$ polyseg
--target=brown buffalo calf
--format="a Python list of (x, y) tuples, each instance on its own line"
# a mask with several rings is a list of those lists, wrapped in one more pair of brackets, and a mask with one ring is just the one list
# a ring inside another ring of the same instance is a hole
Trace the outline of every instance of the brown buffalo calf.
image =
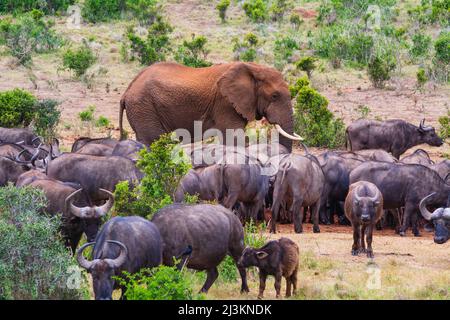
[[(373, 258), (372, 241), (372, 235), (374, 226), (381, 218), (383, 210), (383, 198), (381, 193), (375, 185), (366, 181), (360, 181), (350, 185), (349, 192), (345, 201), (345, 213), (347, 217), (351, 222), (353, 227), (353, 238), (354, 240), (351, 253), (353, 255), (357, 255), (361, 252), (366, 252), (368, 258)], [(366, 234), (367, 249), (366, 251), (364, 235)]]
[(259, 293), (258, 298), (261, 299), (265, 289), (266, 279), (269, 274), (275, 276), (275, 286), (277, 299), (280, 297), (281, 283), (282, 276), (286, 278), (286, 297), (291, 296), (291, 284), (293, 287), (293, 294), (296, 295), (297, 281), (297, 276), (299, 260), (299, 248), (293, 241), (287, 238), (281, 238), (278, 240), (274, 240), (269, 242), (259, 249), (247, 247), (243, 252), (242, 256), (239, 261), (239, 266), (246, 268), (253, 266), (258, 267), (260, 280)]

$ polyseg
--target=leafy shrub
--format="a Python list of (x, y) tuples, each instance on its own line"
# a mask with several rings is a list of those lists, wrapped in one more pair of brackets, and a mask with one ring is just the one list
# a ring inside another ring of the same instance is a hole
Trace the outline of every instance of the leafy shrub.
[(220, 1), (216, 7), (216, 8), (219, 12), (219, 17), (220, 17), (222, 22), (224, 23), (226, 20), (226, 12), (230, 4), (230, 0), (220, 0)]
[(127, 6), (127, 10), (139, 21), (140, 25), (148, 26), (154, 23), (157, 19), (159, 15), (158, 11), (161, 11), (161, 7), (158, 4), (158, 0), (127, 0), (126, 4)]
[(417, 83), (417, 87), (422, 90), (425, 84), (428, 80), (427, 75), (426, 77), (425, 70), (422, 68), (421, 68), (417, 71), (416, 75)]
[(450, 5), (448, 1), (444, 0), (421, 0), (421, 4), (408, 10), (408, 14), (413, 22), (418, 22), (420, 25), (439, 24), (443, 27), (450, 26)]
[(275, 67), (281, 71), (292, 56), (294, 52), (294, 50), (298, 50), (299, 48), (298, 44), (296, 41), (289, 37), (284, 37), (275, 41), (274, 53), (275, 61)]
[(0, 20), (0, 42), (6, 45), (10, 54), (14, 57), (17, 58), (20, 64), (26, 64), (30, 62), (33, 54), (34, 53), (50, 52), (60, 47), (63, 43), (62, 39), (52, 30), (54, 23), (44, 21), (42, 12), (38, 10), (33, 10), (32, 12), (19, 16), (14, 22), (10, 19), (6, 19)]
[(35, 133), (39, 136), (43, 138), (45, 142), (50, 143), (56, 136), (56, 128), (60, 120), (61, 111), (58, 109), (59, 101), (48, 99), (37, 102), (35, 106), (35, 111), (32, 125)]
[(444, 64), (450, 64), (450, 32), (442, 32), (439, 36), (435, 42), (434, 46), (435, 50), (435, 58), (437, 62)]
[(34, 114), (36, 99), (33, 95), (23, 90), (19, 89), (16, 89), (8, 91), (0, 92), (0, 127), (6, 127), (10, 128), (22, 126), (28, 126), (31, 122), (33, 118)]
[(439, 132), (440, 137), (444, 139), (448, 139), (450, 136), (450, 111), (448, 111), (446, 115), (438, 118), (438, 121), (440, 125)]
[(254, 22), (263, 22), (267, 20), (268, 16), (268, 11), (267, 2), (264, 0), (246, 0), (243, 5), (243, 8), (247, 16)]
[(378, 55), (374, 55), (371, 59), (368, 64), (368, 72), (369, 78), (373, 84), (375, 88), (383, 88), (386, 81), (390, 79), (392, 71), (395, 69), (395, 64), (393, 60), (388, 56), (383, 57)]
[[(140, 158), (137, 162), (137, 167), (145, 174), (140, 183), (132, 188), (128, 183), (124, 182), (117, 184), (115, 194), (116, 198), (115, 209), (116, 213), (124, 215), (138, 215), (150, 218), (160, 209), (168, 205), (173, 203), (175, 192), (181, 179), (191, 168), (190, 161), (186, 161), (183, 157), (183, 151), (176, 148), (180, 142), (171, 139), (170, 134), (165, 134), (151, 144), (150, 150), (142, 149), (139, 154)], [(178, 156), (182, 158), (174, 159)]]
[(78, 78), (82, 77), (86, 72), (97, 60), (97, 58), (92, 51), (88, 45), (85, 42), (84, 45), (79, 48), (74, 50), (68, 49), (63, 55), (62, 67), (66, 70), (69, 70), (75, 73), (75, 77)]
[(328, 100), (320, 94), (308, 84), (305, 83), (306, 77), (302, 81), (297, 82), (299, 88), (291, 87), (291, 92), (297, 92), (295, 104), (294, 122), (295, 126), (295, 131), (305, 138), (305, 142), (312, 146), (334, 148), (342, 146), (345, 141), (345, 126), (342, 119), (336, 119), (331, 111), (327, 108), (328, 104)]
[(99, 116), (97, 120), (96, 121), (95, 125), (98, 127), (109, 127), (111, 123), (109, 119), (104, 116)]
[(125, 279), (119, 278), (117, 280), (125, 289), (124, 297), (128, 300), (192, 300), (201, 298), (201, 296), (194, 294), (191, 282), (182, 271), (178, 270), (175, 266), (171, 267), (167, 266), (161, 266), (151, 269), (143, 269), (139, 272), (132, 275), (124, 271)]
[(206, 37), (202, 36), (197, 37), (193, 36), (192, 40), (188, 41), (184, 40), (182, 46), (179, 47), (177, 52), (175, 56), (176, 61), (185, 65), (198, 68), (199, 67), (205, 67), (210, 66), (213, 64), (205, 59), (209, 52), (205, 47), (207, 41)]
[(111, 19), (120, 19), (121, 13), (125, 11), (126, 7), (126, 0), (85, 0), (82, 9), (82, 14), (83, 18), (89, 22), (93, 23), (107, 21)]
[(308, 78), (311, 78), (312, 72), (315, 68), (316, 68), (315, 63), (317, 60), (317, 58), (309, 56), (307, 57), (305, 57), (296, 62), (296, 67), (301, 70), (307, 73)]
[(88, 298), (87, 282), (81, 273), (69, 250), (64, 247), (62, 240), (58, 235), (60, 226), (60, 217), (50, 217), (39, 214), (46, 202), (45, 194), (40, 190), (29, 187), (19, 188), (9, 185), (0, 189), (0, 205), (2, 209), (0, 215), (0, 233), (2, 237), (0, 244), (0, 300), (9, 299), (83, 299)]
[(0, 13), (21, 13), (28, 12), (34, 9), (38, 9), (48, 14), (49, 13), (53, 14), (57, 12), (64, 12), (67, 10), (68, 6), (74, 3), (74, 0), (61, 0), (41, 1), (19, 0), (2, 0), (0, 3)]
[(141, 64), (146, 65), (150, 65), (156, 62), (165, 61), (166, 55), (170, 50), (169, 34), (173, 31), (172, 27), (160, 17), (158, 16), (155, 22), (149, 28), (147, 37), (144, 39), (134, 33), (132, 29), (128, 29), (127, 37), (130, 42), (130, 46), (133, 58), (137, 57)]
[(301, 18), (299, 14), (293, 13), (290, 17), (289, 19), (290, 23), (294, 25), (296, 30), (297, 29), (301, 26), (300, 25), (304, 23), (304, 20)]
[(421, 33), (417, 33), (413, 35), (412, 40), (413, 43), (409, 51), (410, 55), (413, 59), (416, 59), (420, 57), (426, 57), (429, 51), (429, 49), (431, 45), (431, 37), (428, 36)]
[(91, 105), (86, 108), (86, 109), (82, 111), (78, 114), (81, 121), (86, 122), (90, 122), (94, 120), (94, 118), (95, 106)]
[(286, 0), (277, 0), (273, 1), (271, 6), (270, 9), (270, 13), (273, 21), (281, 21), (283, 18), (285, 14), (290, 8), (290, 3)]
[(252, 33), (247, 33), (244, 37), (243, 41), (241, 41), (237, 38), (235, 38), (231, 41), (234, 43), (233, 47), (233, 51), (235, 54), (235, 59), (240, 61), (251, 62), (256, 60), (257, 56), (257, 47), (259, 40), (256, 35)]

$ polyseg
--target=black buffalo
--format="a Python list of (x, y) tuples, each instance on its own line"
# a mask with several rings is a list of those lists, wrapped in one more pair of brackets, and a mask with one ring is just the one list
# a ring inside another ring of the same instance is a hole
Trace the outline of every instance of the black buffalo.
[(349, 125), (346, 131), (348, 147), (352, 150), (375, 149), (382, 149), (391, 153), (397, 159), (407, 150), (412, 147), (421, 144), (426, 143), (432, 146), (441, 146), (444, 142), (436, 133), (433, 127), (424, 125), (423, 119), (418, 127), (403, 120), (391, 120), (380, 122), (380, 121), (360, 119)]
[[(113, 290), (120, 287), (113, 276), (122, 276), (122, 272), (136, 273), (142, 268), (148, 268), (155, 267), (161, 264), (162, 260), (162, 243), (160, 234), (158, 229), (152, 222), (140, 217), (117, 217), (108, 221), (103, 227), (97, 236), (94, 242), (87, 243), (80, 248), (77, 255), (78, 263), (92, 275), (95, 299), (100, 300), (111, 300)], [(83, 251), (89, 246), (93, 246), (93, 261), (88, 261), (83, 255)], [(122, 299), (125, 291), (122, 287)]]
[(450, 201), (447, 201), (446, 207), (437, 208), (432, 214), (426, 207), (430, 201), (428, 201), (436, 195), (433, 193), (421, 200), (419, 207), (422, 214), (425, 219), (432, 222), (434, 225), (435, 232), (434, 237), (434, 242), (438, 244), (442, 244), (448, 241), (450, 237)]

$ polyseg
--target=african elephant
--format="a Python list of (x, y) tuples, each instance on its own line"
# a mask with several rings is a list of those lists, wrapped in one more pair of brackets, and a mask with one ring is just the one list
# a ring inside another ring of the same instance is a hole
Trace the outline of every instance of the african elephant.
[(218, 129), (225, 136), (225, 129), (243, 129), (248, 122), (265, 118), (281, 132), (280, 143), (291, 152), (292, 146), (292, 140), (302, 140), (299, 136), (293, 133), (293, 114), (290, 91), (287, 84), (283, 79), (281, 73), (272, 68), (252, 63), (235, 62), (216, 65), (204, 68), (193, 68), (173, 63), (157, 63), (144, 69), (131, 83), (122, 97), (120, 104), (119, 125), (123, 139), (123, 113), (126, 109), (127, 118), (136, 135), (138, 141), (148, 145), (158, 138), (161, 134), (171, 132), (177, 129), (187, 129), (191, 135), (192, 142), (198, 141), (201, 137), (194, 137), (194, 121), (202, 121), (202, 134), (209, 129)]

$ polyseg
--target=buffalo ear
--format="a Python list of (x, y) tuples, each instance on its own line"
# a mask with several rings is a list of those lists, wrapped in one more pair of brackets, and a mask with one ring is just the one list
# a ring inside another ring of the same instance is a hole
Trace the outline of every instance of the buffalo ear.
[(263, 259), (267, 257), (268, 255), (269, 254), (263, 251), (259, 251), (255, 253), (257, 254), (256, 255), (258, 259)]
[(218, 88), (220, 92), (233, 106), (237, 112), (249, 122), (255, 120), (257, 99), (256, 98), (256, 81), (248, 65), (244, 63), (236, 63), (228, 69), (218, 81)]

